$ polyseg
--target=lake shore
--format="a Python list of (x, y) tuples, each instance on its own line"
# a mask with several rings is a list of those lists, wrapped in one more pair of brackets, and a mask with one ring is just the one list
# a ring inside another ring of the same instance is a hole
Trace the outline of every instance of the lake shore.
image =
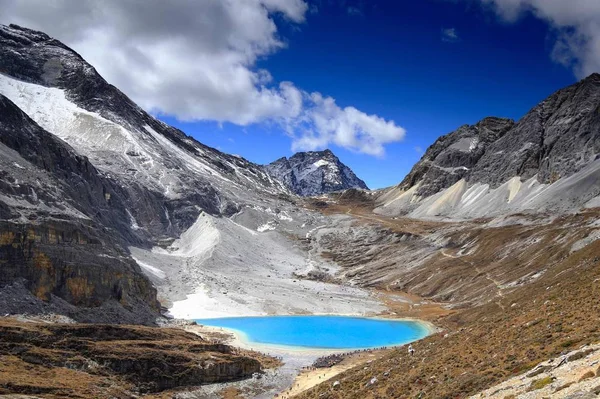
[[(304, 391), (353, 367), (384, 355), (392, 348), (403, 345), (392, 346), (383, 350), (372, 349), (365, 351), (360, 351), (346, 356), (344, 360), (333, 367), (321, 369), (308, 369), (317, 358), (332, 354), (353, 352), (347, 349), (334, 349), (295, 347), (280, 345), (268, 345), (251, 342), (242, 331), (202, 325), (187, 325), (185, 329), (205, 337), (242, 349), (255, 351), (280, 358), (285, 365), (275, 370), (268, 371), (263, 380), (241, 383), (226, 384), (212, 389), (235, 389), (239, 386), (256, 385), (264, 384), (269, 386), (262, 394), (258, 394), (256, 398), (271, 398), (277, 393), (281, 398), (284, 393), (286, 398)], [(441, 304), (433, 303), (417, 296), (401, 292), (392, 292), (380, 290), (369, 291), (371, 298), (382, 304), (382, 310), (375, 312), (365, 309), (358, 312), (343, 312), (337, 316), (361, 317), (385, 320), (402, 320), (418, 322), (427, 332), (427, 336), (438, 333), (442, 330), (433, 323), (438, 317), (453, 312)], [(231, 314), (218, 314), (222, 317), (257, 317), (262, 315), (254, 314), (240, 314), (236, 312)], [(309, 315), (332, 315), (313, 312)], [(307, 315), (306, 313), (289, 315)]]
[[(267, 353), (274, 353), (279, 355), (283, 353), (293, 353), (312, 354), (320, 356), (335, 353), (343, 353), (351, 351), (368, 350), (378, 349), (382, 347), (387, 347), (391, 348), (405, 345), (415, 340), (381, 345), (337, 348), (300, 346), (281, 344), (270, 344), (253, 341), (242, 331), (231, 327), (212, 326), (208, 323), (203, 325), (203, 320), (198, 320), (199, 326), (192, 326), (200, 332), (207, 332), (224, 334), (227, 338), (227, 343), (233, 346), (250, 350), (256, 350)], [(438, 333), (441, 330), (431, 322), (412, 318), (401, 317), (397, 318), (385, 317), (377, 317), (346, 315), (330, 315), (332, 314), (320, 315), (316, 314), (314, 315), (280, 315), (287, 318), (313, 316), (348, 317), (352, 318), (370, 320), (401, 322), (410, 322), (416, 324), (426, 332), (424, 336), (417, 339), (421, 339), (432, 334)], [(245, 316), (242, 318), (259, 318), (265, 316)]]
[[(229, 345), (246, 350), (250, 350), (281, 359), (284, 365), (275, 372), (269, 372), (268, 380), (271, 387), (277, 387), (276, 392), (280, 397), (290, 398), (353, 367), (381, 357), (391, 349), (407, 345), (407, 343), (376, 348), (331, 349), (325, 348), (311, 348), (295, 346), (267, 344), (253, 342), (241, 331), (229, 328), (209, 326), (200, 324), (184, 326), (186, 330)], [(439, 332), (438, 328), (430, 322), (411, 318), (395, 318), (386, 316), (362, 317), (360, 318), (389, 321), (406, 321), (417, 322), (426, 332), (426, 336)], [(334, 354), (344, 354), (342, 361), (330, 367), (318, 368), (312, 368), (313, 364), (318, 358), (328, 356)], [(266, 393), (258, 397), (273, 397)]]

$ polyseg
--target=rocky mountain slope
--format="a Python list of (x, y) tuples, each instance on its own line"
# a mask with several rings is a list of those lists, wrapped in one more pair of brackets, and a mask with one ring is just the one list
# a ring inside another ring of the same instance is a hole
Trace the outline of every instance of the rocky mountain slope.
[[(0, 248), (4, 258), (11, 261), (11, 269), (2, 268), (0, 283), (12, 285), (15, 291), (24, 287), (35, 296), (30, 301), (54, 299), (60, 309), (68, 308), (67, 304), (97, 308), (111, 301), (111, 309), (126, 307), (140, 315), (141, 320), (123, 319), (132, 322), (147, 321), (156, 316), (158, 308), (154, 289), (129, 254), (128, 246), (151, 248), (155, 243), (172, 241), (193, 225), (202, 213), (216, 217), (238, 214), (244, 206), (273, 203), (288, 196), (289, 191), (260, 167), (239, 157), (224, 154), (202, 144), (147, 114), (116, 88), (109, 84), (73, 50), (44, 34), (12, 25), (0, 27), (0, 115), (2, 163), (1, 219), (4, 227)], [(10, 312), (23, 304), (12, 304), (10, 297), (0, 301), (4, 311)], [(97, 313), (97, 317), (117, 319), (117, 313)], [(132, 306), (126, 298), (148, 305)]]
[[(563, 377), (560, 365), (577, 366), (577, 360), (587, 357), (586, 346), (600, 341), (595, 319), (589, 315), (598, 311), (599, 303), (595, 295), (598, 291), (598, 262), (593, 260), (598, 247), (597, 241), (594, 246), (558, 266), (534, 284), (499, 299), (499, 303), (492, 303), (456, 314), (439, 321), (444, 324), (445, 330), (443, 334), (435, 334), (414, 344), (416, 353), (414, 357), (409, 356), (405, 348), (394, 349), (380, 359), (353, 369), (322, 383), (298, 398), (403, 398), (407, 397), (436, 398), (496, 397), (505, 398), (563, 398), (597, 398), (600, 373), (586, 376), (585, 368), (597, 371), (598, 363), (586, 361), (583, 370), (568, 378)], [(524, 389), (523, 394), (512, 393), (504, 386), (491, 387), (516, 376), (510, 387)], [(587, 383), (587, 387), (568, 386), (568, 380)], [(543, 368), (549, 358), (560, 357), (550, 368)], [(589, 392), (586, 396), (575, 396), (578, 389), (583, 394)], [(339, 381), (339, 388), (332, 387), (334, 381)]]
[[(308, 237), (316, 227), (327, 224), (327, 217), (297, 206), (298, 198), (283, 184), (266, 172), (264, 167), (206, 146), (150, 116), (103, 78), (72, 49), (44, 34), (13, 25), (0, 27), (0, 91), (3, 107), (0, 117), (3, 158), (0, 224), (4, 225), (0, 252), (12, 267), (0, 269), (0, 313), (54, 311), (81, 321), (151, 323), (158, 314), (158, 300), (176, 316), (189, 318), (214, 315), (315, 312), (347, 313), (379, 310), (382, 306), (360, 289), (347, 289), (314, 281), (297, 283), (295, 275), (321, 269), (323, 262), (299, 245), (295, 237)], [(324, 308), (322, 297), (332, 297)], [(272, 289), (253, 289), (259, 284)], [(330, 162), (340, 162), (331, 153)], [(342, 179), (355, 177), (350, 171)], [(320, 187), (331, 187), (320, 179)]]
[(306, 152), (300, 152), (295, 154), (289, 158), (283, 157), (266, 166), (266, 170), (276, 179), (282, 182), (293, 192), (301, 196), (313, 196), (353, 188), (368, 189), (365, 183), (355, 175), (353, 171), (345, 165), (329, 150), (324, 151)]
[(437, 139), (434, 144), (429, 147), (421, 159), (399, 185), (403, 189), (407, 190), (419, 184), (416, 195), (423, 197), (427, 197), (449, 187), (464, 178), (468, 178), (472, 170), (491, 145), (510, 130), (514, 125), (513, 120), (498, 118), (486, 118), (474, 125), (465, 125), (453, 132)]
[[(59, 312), (69, 314), (81, 320), (89, 320), (89, 314), (83, 308), (100, 307), (122, 322), (152, 322), (159, 309), (155, 289), (142, 274), (138, 265), (128, 256), (121, 243), (127, 241), (140, 242), (128, 229), (128, 214), (122, 200), (124, 191), (113, 181), (102, 176), (86, 158), (79, 155), (67, 144), (44, 130), (0, 93), (0, 210), (2, 230), (0, 234), (0, 257), (3, 261), (0, 286), (17, 284), (10, 289), (4, 289), (0, 305), (2, 311), (11, 313), (39, 310), (38, 306), (56, 297), (78, 307), (68, 306), (60, 300), (54, 305)], [(14, 293), (23, 285), (35, 298)]]
[[(203, 145), (180, 131), (157, 120), (145, 112), (116, 88), (105, 81), (90, 65), (71, 49), (42, 33), (14, 26), (0, 28), (0, 90), (41, 126), (66, 141), (82, 155), (87, 156), (98, 169), (126, 184), (132, 195), (146, 197), (150, 191), (171, 205), (164, 209), (152, 199), (146, 199), (153, 215), (143, 214), (140, 203), (130, 207), (135, 220), (154, 233), (178, 233), (193, 222), (198, 213), (196, 205), (211, 214), (234, 214), (238, 209), (239, 191), (250, 185), (257, 188), (253, 191), (274, 194), (285, 192), (280, 183), (275, 181), (258, 166), (238, 157), (225, 154)], [(173, 214), (175, 206), (179, 212)]]
[(568, 211), (599, 204), (600, 190), (600, 113), (600, 74), (594, 74), (580, 82), (558, 91), (535, 107), (517, 122), (498, 118), (487, 118), (472, 126), (465, 125), (436, 141), (399, 185), (384, 192), (380, 199), (379, 213), (391, 215), (406, 214), (418, 217), (446, 216), (463, 218), (495, 215), (524, 211)]

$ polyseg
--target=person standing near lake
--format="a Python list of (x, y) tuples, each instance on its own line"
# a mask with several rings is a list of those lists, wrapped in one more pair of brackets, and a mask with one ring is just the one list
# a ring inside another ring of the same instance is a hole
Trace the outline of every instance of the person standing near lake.
[(415, 351), (413, 347), (412, 348), (412, 344), (409, 344), (408, 348), (408, 352), (410, 356), (413, 356)]

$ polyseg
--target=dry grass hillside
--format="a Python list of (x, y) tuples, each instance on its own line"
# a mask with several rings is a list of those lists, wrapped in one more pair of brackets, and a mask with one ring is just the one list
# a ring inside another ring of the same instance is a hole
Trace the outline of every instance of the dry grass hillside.
[[(342, 237), (332, 237), (327, 253), (361, 284), (391, 290), (405, 290), (433, 300), (444, 301), (459, 311), (440, 317), (434, 322), (445, 330), (414, 344), (416, 355), (410, 358), (405, 348), (393, 350), (374, 362), (349, 370), (300, 395), (304, 398), (461, 398), (477, 393), (501, 381), (534, 368), (538, 363), (588, 344), (600, 341), (600, 240), (593, 240), (599, 228), (599, 210), (592, 210), (551, 220), (547, 217), (518, 215), (502, 221), (481, 221), (432, 225), (418, 221), (380, 218), (346, 207), (345, 213), (361, 212), (364, 218), (350, 230), (356, 237), (345, 244)], [(377, 249), (366, 250), (374, 243), (364, 243), (366, 230), (381, 230), (373, 236), (379, 240)], [(410, 240), (388, 240), (391, 235), (409, 236)], [(341, 381), (337, 389), (332, 387), (333, 381)], [(367, 228), (359, 224), (372, 225)]]
[(349, 214), (355, 218), (355, 222), (332, 230), (318, 239), (321, 255), (332, 260), (343, 268), (341, 276), (359, 285), (393, 291), (409, 292), (438, 302), (451, 303), (453, 308), (463, 308), (483, 304), (501, 297), (518, 288), (529, 284), (538, 279), (551, 267), (570, 255), (573, 250), (600, 236), (600, 224), (596, 223), (599, 211), (591, 210), (572, 215), (557, 217), (546, 215), (514, 215), (501, 219), (454, 222), (439, 222), (374, 215), (364, 208), (334, 204), (325, 208), (324, 212)]
[(0, 318), (0, 396), (7, 394), (18, 394), (47, 398), (96, 398), (167, 397), (172, 397), (168, 390), (207, 383), (232, 381), (248, 377), (266, 367), (275, 365), (274, 360), (255, 353), (237, 351), (226, 345), (207, 341), (197, 335), (178, 328), (160, 328), (90, 324), (50, 324), (25, 322), (11, 318)]

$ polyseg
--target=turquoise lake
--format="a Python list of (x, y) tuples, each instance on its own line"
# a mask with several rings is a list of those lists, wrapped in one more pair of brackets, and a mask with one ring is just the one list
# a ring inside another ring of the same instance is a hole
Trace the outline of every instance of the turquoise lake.
[(420, 339), (430, 334), (428, 328), (422, 323), (416, 321), (396, 320), (389, 320), (357, 317), (335, 316), (266, 316), (264, 317), (241, 317), (206, 319), (196, 320), (199, 324), (236, 330), (244, 335), (246, 340), (250, 343), (277, 345), (296, 347), (326, 349), (361, 349), (400, 345)]

